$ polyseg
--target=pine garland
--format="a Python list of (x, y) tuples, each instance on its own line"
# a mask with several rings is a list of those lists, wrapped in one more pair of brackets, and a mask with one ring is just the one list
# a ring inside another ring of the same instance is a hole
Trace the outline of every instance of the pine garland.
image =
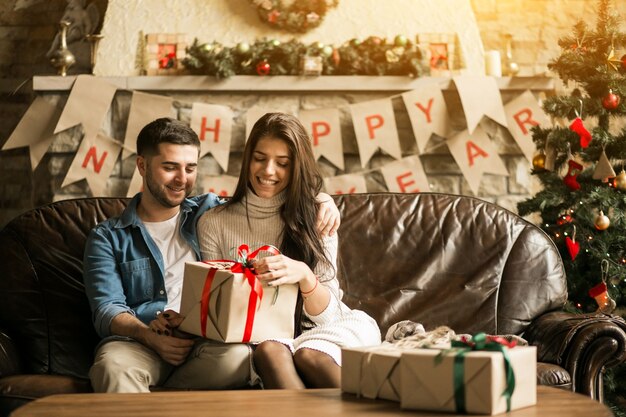
[(187, 56), (182, 61), (184, 66), (193, 74), (211, 75), (220, 78), (225, 78), (235, 75), (260, 75), (257, 66), (264, 63), (268, 63), (269, 75), (302, 75), (302, 62), (305, 57), (320, 57), (323, 65), (321, 75), (401, 75), (418, 77), (429, 73), (429, 67), (425, 59), (425, 55), (419, 47), (402, 35), (397, 35), (391, 43), (385, 39), (372, 36), (363, 41), (353, 39), (338, 47), (317, 42), (307, 45), (295, 40), (284, 42), (264, 39), (258, 40), (252, 45), (242, 42), (233, 47), (227, 47), (218, 42), (200, 43), (197, 38), (187, 50)]

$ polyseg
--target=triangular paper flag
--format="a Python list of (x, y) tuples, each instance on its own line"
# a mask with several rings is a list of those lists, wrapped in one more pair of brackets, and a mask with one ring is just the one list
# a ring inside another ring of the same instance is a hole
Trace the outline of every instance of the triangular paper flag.
[(124, 142), (123, 159), (125, 159), (136, 152), (136, 142), (138, 134), (144, 126), (158, 118), (165, 117), (175, 117), (172, 105), (173, 101), (172, 97), (144, 93), (142, 92), (134, 91), (132, 97), (129, 112), (128, 120)]
[(350, 105), (350, 109), (360, 155), (361, 163), (362, 167), (365, 168), (372, 156), (379, 148), (381, 149), (396, 159), (401, 159), (401, 152), (395, 118), (391, 99), (382, 99)]
[(53, 133), (55, 127), (61, 113), (61, 107), (51, 103), (42, 97), (37, 96), (20, 121), (7, 141), (1, 149), (6, 150), (28, 146), (29, 150), (31, 165), (31, 169), (34, 171), (48, 149), (54, 138)]
[(505, 127), (507, 127), (507, 122), (499, 89), (495, 78), (487, 76), (455, 76), (453, 79), (461, 100), (467, 123), (467, 131), (472, 134), (484, 116), (486, 116)]
[(460, 132), (447, 141), (448, 146), (453, 157), (457, 163), (474, 194), (478, 193), (480, 182), (484, 173), (490, 173), (498, 175), (508, 176), (508, 170), (497, 153), (496, 147), (481, 126), (479, 124), (472, 135), (467, 130)]
[(101, 126), (109, 108), (117, 87), (101, 78), (88, 75), (78, 75), (74, 83), (68, 99), (60, 118), (54, 131), (56, 133), (77, 125), (82, 124), (85, 137), (95, 137)]
[(263, 107), (251, 107), (246, 112), (246, 132), (244, 140), (244, 144), (248, 139), (251, 131), (254, 125), (261, 117), (267, 113), (280, 112), (280, 110), (274, 109), (270, 109)]
[(388, 188), (389, 192), (410, 193), (426, 192), (430, 190), (429, 183), (418, 155), (414, 155), (387, 164), (380, 169), (382, 173)]
[(401, 95), (408, 112), (419, 153), (422, 154), (432, 134), (434, 133), (443, 138), (447, 136), (450, 123), (447, 107), (440, 86), (435, 82), (430, 81), (419, 88)]
[(200, 158), (209, 153), (211, 153), (225, 172), (228, 168), (232, 133), (233, 112), (231, 108), (227, 106), (199, 103), (193, 103), (192, 107), (190, 127), (199, 135), (201, 145)]
[(347, 174), (339, 176), (327, 178), (324, 179), (325, 189), (328, 194), (343, 194), (366, 193), (367, 190), (365, 178), (359, 174)]
[(225, 197), (233, 195), (237, 185), (238, 181), (238, 177), (226, 175), (220, 176), (204, 176), (202, 183), (203, 193), (212, 193), (216, 194), (221, 197)]
[(143, 178), (140, 173), (136, 166), (127, 191), (126, 197), (132, 197), (139, 192), (143, 191)]
[(62, 187), (85, 178), (89, 184), (93, 197), (106, 196), (106, 184), (110, 175), (113, 170), (119, 154), (122, 148), (121, 144), (111, 138), (101, 134), (97, 134), (94, 138), (84, 137), (63, 182)]
[(532, 135), (531, 128), (538, 125), (543, 125), (547, 124), (549, 119), (539, 104), (538, 101), (530, 91), (526, 91), (508, 103), (504, 107), (508, 123), (508, 127), (511, 134), (523, 153), (527, 160), (531, 163), (536, 151), (536, 147), (532, 139)]
[(316, 110), (302, 110), (299, 114), (299, 118), (310, 136), (314, 153), (316, 160), (323, 156), (340, 169), (344, 171), (344, 160), (339, 113), (339, 109), (318, 109)]

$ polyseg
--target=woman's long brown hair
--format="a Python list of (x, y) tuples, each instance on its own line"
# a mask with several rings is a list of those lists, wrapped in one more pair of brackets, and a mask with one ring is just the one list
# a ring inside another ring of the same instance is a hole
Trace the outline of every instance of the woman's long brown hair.
[(306, 263), (312, 270), (320, 263), (331, 266), (324, 250), (321, 237), (316, 227), (316, 222), (319, 205), (316, 198), (322, 187), (323, 180), (316, 163), (309, 136), (301, 123), (296, 117), (282, 113), (267, 113), (258, 120), (253, 127), (245, 146), (244, 151), (241, 171), (234, 194), (228, 205), (244, 201), (249, 184), (250, 161), (257, 144), (261, 139), (268, 137), (279, 139), (287, 143), (290, 154), (290, 182), (286, 189), (286, 200), (281, 210), (281, 216), (284, 222), (283, 239), (280, 249), (283, 254), (292, 258)]

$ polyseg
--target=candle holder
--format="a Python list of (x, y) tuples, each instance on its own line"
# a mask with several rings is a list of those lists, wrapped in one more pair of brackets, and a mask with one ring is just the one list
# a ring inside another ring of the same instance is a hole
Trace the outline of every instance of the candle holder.
[(94, 74), (97, 56), (97, 52), (100, 40), (104, 37), (100, 34), (88, 34), (85, 38), (90, 44), (90, 60), (91, 74)]
[(50, 55), (50, 61), (53, 67), (57, 68), (58, 74), (62, 76), (67, 76), (67, 71), (76, 61), (75, 57), (67, 47), (67, 31), (72, 22), (63, 20), (59, 22), (60, 47)]
[(511, 34), (505, 34), (505, 62), (504, 69), (505, 75), (514, 76), (518, 73), (520, 69), (518, 64), (514, 61), (513, 56), (513, 49), (512, 45), (513, 41)]

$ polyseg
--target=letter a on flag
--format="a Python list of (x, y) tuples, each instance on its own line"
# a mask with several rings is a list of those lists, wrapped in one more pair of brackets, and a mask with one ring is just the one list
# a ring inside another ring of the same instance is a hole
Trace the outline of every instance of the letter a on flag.
[(318, 109), (316, 110), (302, 110), (299, 115), (300, 120), (309, 134), (316, 160), (323, 156), (338, 168), (344, 171), (343, 147), (342, 143), (339, 113), (338, 109)]
[(379, 148), (396, 159), (401, 159), (401, 152), (395, 118), (391, 99), (382, 99), (355, 104), (350, 106), (353, 124), (355, 131), (362, 167), (365, 168), (372, 156)]
[(122, 147), (117, 141), (102, 134), (98, 134), (92, 139), (85, 137), (82, 141), (63, 182), (62, 187), (80, 180), (86, 179), (90, 187), (93, 197), (106, 196), (106, 183), (114, 167)]
[(469, 185), (474, 195), (478, 194), (480, 183), (484, 173), (488, 173), (505, 176), (509, 175), (506, 167), (497, 153), (497, 149), (483, 128), (479, 124), (471, 135), (467, 130), (457, 134), (447, 141), (448, 146), (453, 157), (457, 163)]

